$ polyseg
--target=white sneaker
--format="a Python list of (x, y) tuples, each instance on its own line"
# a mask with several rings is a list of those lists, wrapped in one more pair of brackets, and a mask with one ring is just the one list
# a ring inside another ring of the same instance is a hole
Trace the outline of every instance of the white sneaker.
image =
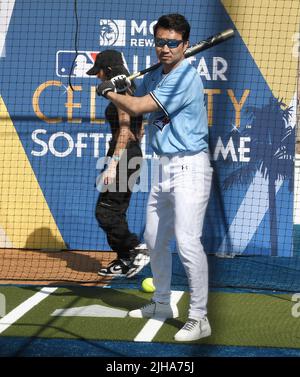
[(155, 302), (150, 302), (152, 303), (146, 305), (143, 307), (139, 309), (133, 310), (128, 313), (129, 316), (135, 318), (159, 318), (163, 319), (172, 318), (177, 318), (179, 314), (178, 315), (178, 310), (176, 305), (167, 304), (163, 303)]
[(188, 319), (184, 326), (183, 326), (181, 330), (176, 333), (174, 339), (177, 341), (192, 341), (207, 337), (211, 335), (211, 328), (208, 320), (207, 317), (205, 317), (199, 320), (192, 319)]
[(129, 267), (128, 271), (126, 275), (127, 278), (130, 278), (134, 276), (140, 272), (150, 261), (150, 257), (148, 253), (148, 249), (142, 248), (143, 245), (139, 245), (139, 246), (132, 250), (131, 263)]

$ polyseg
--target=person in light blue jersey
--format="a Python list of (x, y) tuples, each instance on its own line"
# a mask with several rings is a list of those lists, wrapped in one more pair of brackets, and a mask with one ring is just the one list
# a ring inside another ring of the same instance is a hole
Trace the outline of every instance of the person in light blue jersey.
[(148, 121), (151, 126), (150, 133), (153, 149), (157, 155), (175, 154), (179, 152), (199, 152), (208, 148), (208, 142), (207, 115), (204, 100), (203, 84), (199, 75), (187, 60), (183, 60), (180, 65), (169, 73), (165, 74), (162, 67), (146, 75), (142, 83), (137, 90), (135, 96), (142, 96), (148, 93), (160, 108), (160, 111), (150, 113)]
[(185, 17), (179, 14), (162, 15), (154, 27), (154, 37), (156, 53), (161, 66), (145, 75), (141, 84), (137, 89), (134, 97), (117, 93), (130, 88), (130, 81), (123, 75), (104, 82), (97, 87), (97, 93), (107, 98), (120, 108), (134, 116), (148, 114), (152, 148), (159, 157), (161, 173), (158, 180), (152, 184), (147, 206), (146, 227), (144, 237), (150, 252), (150, 260), (154, 285), (156, 289), (150, 303), (142, 308), (130, 311), (128, 316), (136, 318), (178, 318), (176, 297), (171, 296), (172, 256), (168, 248), (170, 240), (175, 236), (178, 253), (187, 275), (189, 285), (190, 299), (188, 318), (185, 324), (175, 335), (175, 341), (191, 341), (210, 336), (211, 330), (207, 316), (208, 272), (207, 258), (201, 242), (203, 223), (210, 194), (212, 174), (208, 151), (208, 126), (203, 87), (201, 79), (196, 70), (183, 56), (189, 45), (190, 26)]

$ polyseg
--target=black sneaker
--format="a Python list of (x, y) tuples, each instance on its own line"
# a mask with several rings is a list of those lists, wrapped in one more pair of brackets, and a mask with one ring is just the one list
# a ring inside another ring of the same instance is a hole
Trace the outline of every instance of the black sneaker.
[(138, 247), (132, 250), (131, 251), (131, 263), (130, 263), (128, 271), (126, 275), (127, 278), (130, 278), (134, 276), (140, 272), (150, 261), (150, 257), (148, 251), (148, 249)]
[(98, 275), (112, 277), (125, 277), (129, 270), (129, 265), (133, 262), (129, 259), (117, 259), (113, 261), (107, 266), (108, 267), (102, 268), (98, 271)]

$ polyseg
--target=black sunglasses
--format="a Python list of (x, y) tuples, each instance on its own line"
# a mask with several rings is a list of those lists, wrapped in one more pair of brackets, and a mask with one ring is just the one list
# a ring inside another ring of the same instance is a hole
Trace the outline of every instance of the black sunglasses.
[(181, 40), (171, 39), (155, 38), (155, 46), (158, 47), (164, 47), (166, 45), (171, 49), (176, 48), (182, 43), (185, 41)]

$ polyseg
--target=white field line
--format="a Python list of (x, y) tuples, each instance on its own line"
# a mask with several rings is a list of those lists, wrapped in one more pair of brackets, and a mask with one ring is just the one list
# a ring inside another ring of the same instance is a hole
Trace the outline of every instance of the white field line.
[[(164, 323), (166, 319), (157, 319), (151, 318), (153, 319), (149, 319), (145, 325), (139, 333), (135, 338), (134, 341), (139, 342), (151, 342), (152, 340), (155, 336)], [(171, 294), (171, 302), (176, 305), (179, 301), (184, 293), (183, 291), (172, 291)]]
[(57, 287), (43, 287), (42, 289), (31, 297), (29, 298), (14, 309), (2, 318), (0, 320), (0, 334), (3, 332), (17, 321), (24, 315), (34, 307), (37, 305), (46, 298), (52, 293), (59, 288)]

